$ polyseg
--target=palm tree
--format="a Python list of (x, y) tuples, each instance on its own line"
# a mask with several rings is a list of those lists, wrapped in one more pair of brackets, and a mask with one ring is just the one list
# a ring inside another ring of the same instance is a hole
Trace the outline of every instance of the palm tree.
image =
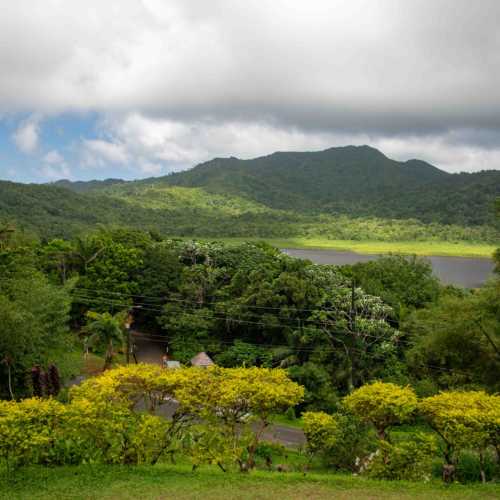
[(115, 353), (113, 349), (115, 344), (123, 345), (125, 340), (124, 328), (127, 315), (126, 311), (112, 315), (109, 313), (99, 313), (91, 311), (86, 313), (87, 319), (87, 323), (83, 330), (88, 334), (88, 345), (100, 344), (106, 346), (106, 352), (105, 357), (104, 370), (108, 369), (111, 365)]

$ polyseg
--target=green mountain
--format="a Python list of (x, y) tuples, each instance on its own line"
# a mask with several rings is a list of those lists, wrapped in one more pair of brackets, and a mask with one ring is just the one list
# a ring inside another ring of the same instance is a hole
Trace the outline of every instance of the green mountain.
[(254, 159), (220, 158), (201, 164), (190, 170), (161, 177), (128, 182), (118, 179), (84, 182), (59, 181), (48, 185), (28, 185), (0, 181), (0, 221), (7, 220), (45, 236), (67, 236), (93, 228), (97, 223), (125, 225), (156, 230), (168, 235), (219, 237), (229, 236), (286, 237), (320, 237), (336, 239), (433, 239), (491, 241), (498, 237), (494, 224), (493, 205), (495, 198), (500, 197), (500, 171), (487, 171), (471, 174), (450, 174), (422, 161), (397, 162), (368, 146), (349, 146), (317, 152), (280, 152)]
[(500, 196), (500, 171), (488, 171), (471, 174), (449, 174), (423, 161), (415, 160), (400, 162), (388, 158), (377, 150), (367, 146), (347, 146), (318, 152), (296, 153), (279, 153), (251, 160), (241, 160), (234, 158), (212, 160), (188, 171), (174, 174), (164, 179), (167, 184), (190, 187), (201, 187), (209, 192), (237, 194), (256, 201), (272, 208), (329, 213), (340, 213), (358, 216), (373, 216), (393, 218), (414, 218), (427, 223), (434, 222), (469, 225), (492, 224), (494, 220), (492, 205), (496, 197)]
[(112, 179), (85, 181), (71, 181), (64, 179), (54, 182), (53, 185), (59, 187), (63, 187), (69, 189), (78, 193), (85, 193), (98, 190), (105, 189), (112, 186), (116, 184), (124, 183), (123, 179), (114, 179), (110, 178)]

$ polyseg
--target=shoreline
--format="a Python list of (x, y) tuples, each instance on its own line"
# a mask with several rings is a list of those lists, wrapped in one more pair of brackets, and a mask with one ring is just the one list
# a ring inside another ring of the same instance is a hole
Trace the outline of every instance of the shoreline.
[(231, 245), (235, 245), (247, 242), (264, 242), (281, 249), (320, 250), (327, 250), (351, 252), (362, 254), (387, 254), (391, 253), (432, 257), (456, 257), (490, 259), (497, 246), (492, 244), (442, 241), (384, 241), (368, 240), (364, 241), (350, 240), (332, 240), (317, 238), (283, 238), (233, 237), (212, 238), (200, 237), (187, 238), (183, 236), (183, 240), (218, 241)]

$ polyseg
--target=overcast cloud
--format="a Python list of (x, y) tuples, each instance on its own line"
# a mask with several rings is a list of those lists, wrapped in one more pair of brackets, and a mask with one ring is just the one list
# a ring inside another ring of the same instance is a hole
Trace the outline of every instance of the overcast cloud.
[[(371, 144), (396, 159), (422, 158), (450, 171), (500, 169), (500, 1), (496, 0), (313, 0), (309, 1), (187, 0), (30, 0), (2, 1), (0, 20), (0, 119), (20, 119), (10, 138), (23, 154), (39, 154), (47, 173), (74, 175), (77, 168), (90, 169), (96, 178), (103, 167), (126, 168), (132, 176), (154, 175), (189, 166), (212, 157), (233, 155), (246, 158), (285, 149), (310, 150), (345, 144)], [(72, 116), (74, 120), (91, 111), (98, 117), (92, 132), (67, 138), (73, 161), (69, 162), (59, 150), (57, 161), (43, 161), (54, 148), (39, 139), (45, 121), (58, 115)]]

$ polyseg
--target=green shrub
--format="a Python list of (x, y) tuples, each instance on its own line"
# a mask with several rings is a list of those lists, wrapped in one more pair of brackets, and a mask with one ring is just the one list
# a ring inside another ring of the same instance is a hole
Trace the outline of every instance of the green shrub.
[(263, 441), (258, 444), (255, 453), (255, 457), (265, 461), (266, 464), (269, 468), (272, 464), (273, 458), (278, 457), (282, 457), (286, 455), (287, 451), (285, 447), (281, 444), (268, 441)]
[(425, 378), (420, 380), (413, 385), (415, 392), (419, 398), (421, 398), (433, 396), (439, 392), (439, 388), (434, 380), (429, 378)]
[(381, 453), (377, 453), (364, 467), (367, 474), (371, 477), (379, 479), (420, 481), (424, 480), (428, 480), (432, 477), (433, 465), (433, 460), (437, 450), (437, 444), (434, 436), (420, 432), (412, 434), (410, 438), (396, 444), (392, 444), (386, 441), (380, 441), (380, 447)]
[(303, 414), (304, 430), (307, 440), (307, 449), (311, 456), (316, 456), (322, 459), (329, 467), (333, 467), (338, 470), (357, 471), (359, 464), (368, 453), (375, 449), (375, 436), (369, 432), (369, 427), (351, 413), (338, 413), (331, 415), (320, 412), (308, 412)]
[[(456, 470), (456, 478), (459, 482), (464, 483), (476, 482), (481, 480), (481, 466), (478, 454), (470, 451), (465, 451), (460, 454), (458, 458)], [(486, 480), (489, 481), (499, 474), (499, 468), (500, 464), (495, 463), (494, 457), (492, 453), (485, 453), (484, 458), (484, 463), (483, 468)]]

